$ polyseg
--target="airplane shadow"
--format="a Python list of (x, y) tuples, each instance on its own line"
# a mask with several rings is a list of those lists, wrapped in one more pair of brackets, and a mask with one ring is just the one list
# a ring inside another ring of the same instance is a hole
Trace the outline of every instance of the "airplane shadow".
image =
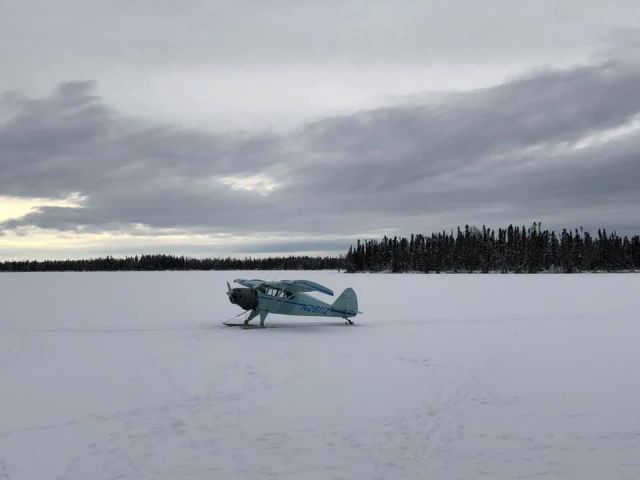
[(229, 328), (227, 329), (235, 328), (239, 330), (255, 330), (262, 331), (272, 329), (281, 329), (305, 331), (327, 329), (329, 328), (344, 327), (350, 328), (362, 326), (359, 324), (355, 323), (351, 325), (345, 322), (279, 322), (275, 323), (267, 321), (265, 324), (265, 328), (261, 328), (257, 325), (252, 325), (251, 328), (244, 328), (238, 325), (228, 326), (230, 325), (220, 325), (221, 328)]

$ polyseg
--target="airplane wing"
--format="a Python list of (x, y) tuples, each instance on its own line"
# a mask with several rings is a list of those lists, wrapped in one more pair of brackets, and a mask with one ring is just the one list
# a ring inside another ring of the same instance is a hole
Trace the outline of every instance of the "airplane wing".
[(313, 281), (305, 280), (285, 280), (268, 282), (258, 279), (253, 279), (249, 280), (245, 279), (235, 279), (234, 282), (249, 288), (256, 288), (258, 287), (271, 288), (284, 291), (293, 294), (303, 292), (308, 292), (317, 291), (328, 295), (333, 296), (334, 292), (330, 289)]
[(271, 282), (265, 282), (265, 287), (280, 289), (293, 294), (303, 292), (308, 292), (317, 291), (328, 295), (333, 296), (334, 292), (330, 289), (322, 285), (312, 281), (306, 280), (281, 280), (283, 281)]
[(262, 280), (258, 279), (249, 279), (251, 280), (243, 279), (235, 279), (234, 282), (249, 288), (255, 288), (264, 284), (266, 283)]

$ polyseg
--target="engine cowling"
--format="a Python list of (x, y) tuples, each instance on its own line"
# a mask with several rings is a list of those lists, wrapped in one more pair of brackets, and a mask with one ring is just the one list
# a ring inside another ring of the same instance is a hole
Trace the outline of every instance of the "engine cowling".
[(258, 296), (256, 291), (252, 289), (248, 288), (232, 288), (228, 293), (229, 299), (231, 303), (237, 305), (245, 310), (252, 310), (258, 308)]

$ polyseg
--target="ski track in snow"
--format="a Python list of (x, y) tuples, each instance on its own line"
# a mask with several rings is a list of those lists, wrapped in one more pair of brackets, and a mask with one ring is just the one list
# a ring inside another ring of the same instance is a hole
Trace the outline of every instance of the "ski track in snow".
[(157, 272), (127, 273), (0, 274), (0, 290), (3, 294), (0, 330), (0, 480), (55, 479), (309, 479), (536, 478), (565, 479), (640, 478), (640, 354), (637, 347), (640, 275), (349, 275), (330, 272), (269, 272), (276, 278), (307, 278), (335, 288), (355, 287), (363, 314), (354, 327), (316, 319), (270, 316), (266, 323), (276, 328), (245, 330), (220, 325), (238, 312), (225, 296), (225, 279), (261, 277), (265, 272)]

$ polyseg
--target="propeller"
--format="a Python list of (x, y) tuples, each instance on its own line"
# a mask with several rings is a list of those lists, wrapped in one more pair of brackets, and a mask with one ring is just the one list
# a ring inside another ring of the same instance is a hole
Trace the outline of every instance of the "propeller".
[(226, 293), (229, 299), (229, 300), (232, 304), (236, 304), (237, 300), (231, 287), (228, 281), (227, 282), (227, 287), (228, 289)]

